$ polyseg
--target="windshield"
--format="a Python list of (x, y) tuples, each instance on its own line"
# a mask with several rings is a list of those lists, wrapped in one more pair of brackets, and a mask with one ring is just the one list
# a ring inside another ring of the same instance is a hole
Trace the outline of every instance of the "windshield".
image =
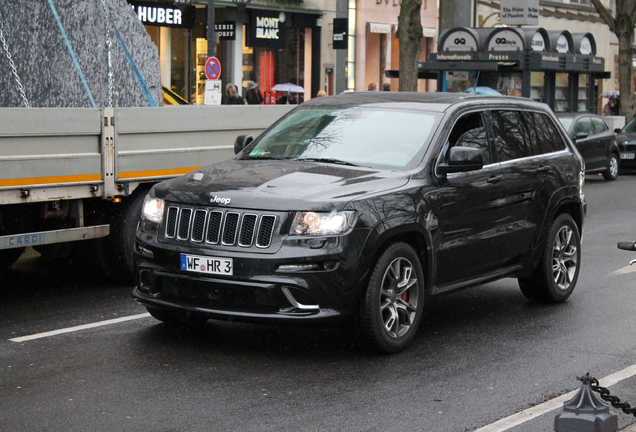
[(634, 117), (625, 125), (621, 131), (623, 133), (632, 133), (636, 132), (636, 117)]
[(257, 144), (241, 159), (282, 159), (307, 160), (363, 166), (386, 165), (393, 167), (405, 167), (428, 143), (428, 139), (437, 123), (435, 114), (383, 108), (359, 106), (345, 109), (321, 108), (323, 109), (309, 108), (296, 110), (259, 138)]

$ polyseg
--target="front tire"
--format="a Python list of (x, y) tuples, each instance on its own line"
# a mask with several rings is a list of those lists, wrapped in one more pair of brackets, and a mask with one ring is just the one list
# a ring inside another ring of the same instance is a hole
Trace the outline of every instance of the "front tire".
[(533, 275), (518, 280), (521, 291), (528, 299), (552, 303), (561, 303), (567, 300), (575, 287), (580, 269), (581, 257), (580, 235), (577, 225), (569, 214), (561, 214), (553, 222), (547, 236), (545, 249), (538, 266)]
[(608, 165), (607, 169), (603, 173), (604, 178), (609, 181), (613, 181), (617, 179), (619, 171), (619, 160), (615, 154), (611, 154), (608, 161)]
[(422, 267), (418, 256), (410, 245), (400, 242), (391, 245), (381, 254), (376, 263), (370, 278), (356, 318), (357, 328), (362, 345), (369, 350), (387, 353), (395, 353), (406, 349), (411, 342), (417, 331), (423, 314), (424, 294), (424, 277)]

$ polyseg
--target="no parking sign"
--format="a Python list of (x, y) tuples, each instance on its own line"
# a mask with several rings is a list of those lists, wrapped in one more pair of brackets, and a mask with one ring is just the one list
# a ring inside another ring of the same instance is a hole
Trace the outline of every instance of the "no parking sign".
[(220, 79), (221, 73), (221, 65), (219, 61), (216, 57), (211, 57), (206, 60), (205, 66), (205, 75), (208, 80), (216, 80)]

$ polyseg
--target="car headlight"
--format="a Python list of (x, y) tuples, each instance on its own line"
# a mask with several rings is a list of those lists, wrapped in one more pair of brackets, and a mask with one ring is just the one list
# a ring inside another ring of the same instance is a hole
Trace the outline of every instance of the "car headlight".
[(159, 224), (162, 222), (164, 210), (165, 201), (161, 199), (151, 196), (149, 193), (145, 198), (142, 211), (142, 218)]
[(331, 212), (297, 212), (294, 218), (289, 234), (292, 235), (333, 235), (340, 234), (348, 230), (351, 226), (353, 222), (355, 213), (352, 211), (335, 211)]

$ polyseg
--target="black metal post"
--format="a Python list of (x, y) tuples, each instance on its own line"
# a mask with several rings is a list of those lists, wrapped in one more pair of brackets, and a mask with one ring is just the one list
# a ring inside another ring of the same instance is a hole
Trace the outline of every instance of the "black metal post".
[(215, 0), (208, 0), (207, 9), (207, 27), (208, 57), (216, 57), (216, 43), (215, 20)]

